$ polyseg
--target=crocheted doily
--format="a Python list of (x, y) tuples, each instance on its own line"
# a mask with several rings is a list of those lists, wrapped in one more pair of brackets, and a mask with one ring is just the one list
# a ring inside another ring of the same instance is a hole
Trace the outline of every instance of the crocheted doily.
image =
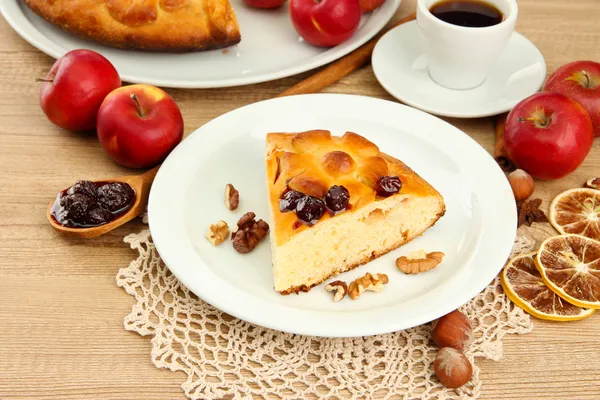
[[(128, 236), (124, 240), (140, 254), (129, 266), (120, 270), (116, 282), (138, 301), (124, 321), (125, 329), (144, 335), (153, 335), (151, 358), (156, 367), (185, 372), (187, 378), (181, 387), (189, 399), (403, 399), (474, 399), (480, 396), (481, 383), (474, 357), (498, 360), (502, 355), (502, 337), (508, 333), (529, 333), (533, 327), (528, 315), (511, 304), (504, 294), (497, 278), (483, 291), (460, 309), (473, 321), (475, 341), (465, 354), (474, 365), (472, 381), (458, 390), (444, 388), (433, 375), (433, 363), (437, 350), (430, 342), (430, 323), (395, 333), (366, 337), (339, 339), (318, 338), (283, 333), (257, 326), (229, 316), (196, 297), (173, 276), (162, 262), (153, 244), (148, 229)], [(518, 237), (512, 254), (534, 250), (535, 242), (524, 237)]]

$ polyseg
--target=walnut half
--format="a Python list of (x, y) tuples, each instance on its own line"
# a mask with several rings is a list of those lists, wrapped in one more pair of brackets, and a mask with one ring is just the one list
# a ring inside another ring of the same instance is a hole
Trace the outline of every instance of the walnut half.
[(402, 256), (396, 260), (396, 265), (399, 270), (407, 274), (416, 274), (428, 271), (434, 268), (441, 263), (445, 254), (442, 252), (436, 252), (426, 253), (422, 250), (420, 250), (411, 252), (408, 256)]
[(345, 297), (348, 292), (348, 285), (343, 281), (338, 280), (333, 282), (332, 282), (325, 286), (325, 290), (329, 292), (334, 292), (334, 296), (333, 298), (334, 302), (337, 302), (341, 300)]
[(212, 245), (216, 246), (224, 242), (228, 238), (229, 234), (229, 228), (226, 222), (221, 220), (215, 224), (211, 224), (206, 234), (207, 239), (211, 242)]
[(231, 184), (227, 184), (225, 188), (225, 204), (228, 209), (234, 211), (232, 210), (238, 209), (237, 208), (239, 204), (239, 191)]
[(380, 292), (384, 289), (383, 285), (389, 282), (388, 275), (380, 273), (372, 275), (371, 273), (367, 273), (362, 277), (356, 279), (350, 283), (348, 290), (349, 295), (352, 300), (358, 299), (363, 292), (368, 291)]

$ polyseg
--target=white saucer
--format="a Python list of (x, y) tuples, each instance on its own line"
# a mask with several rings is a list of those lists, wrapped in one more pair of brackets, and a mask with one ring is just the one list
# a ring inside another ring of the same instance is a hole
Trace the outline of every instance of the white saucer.
[(430, 78), (425, 57), (420, 49), (417, 23), (413, 21), (402, 25), (385, 34), (377, 43), (372, 56), (372, 64), (375, 75), (382, 86), (393, 96), (404, 103), (436, 115), (463, 118), (471, 118), (495, 115), (508, 111), (521, 100), (538, 91), (543, 84), (546, 74), (546, 65), (543, 56), (533, 43), (519, 33), (514, 33), (505, 52), (501, 56), (498, 62), (485, 81), (478, 87), (467, 90), (458, 90), (448, 89), (437, 84)]

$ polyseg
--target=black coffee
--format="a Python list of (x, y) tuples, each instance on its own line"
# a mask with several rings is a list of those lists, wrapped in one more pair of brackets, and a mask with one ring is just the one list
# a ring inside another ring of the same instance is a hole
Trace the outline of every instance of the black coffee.
[(495, 25), (500, 23), (504, 19), (502, 12), (493, 5), (484, 1), (472, 0), (442, 0), (433, 5), (429, 11), (436, 17), (448, 23), (465, 27), (486, 27)]

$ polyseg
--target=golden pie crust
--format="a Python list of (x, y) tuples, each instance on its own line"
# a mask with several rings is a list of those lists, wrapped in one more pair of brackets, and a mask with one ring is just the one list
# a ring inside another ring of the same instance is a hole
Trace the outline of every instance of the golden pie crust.
[[(350, 196), (348, 213), (380, 199), (376, 194), (375, 186), (380, 176), (398, 176), (402, 183), (401, 195), (424, 196), (442, 196), (431, 185), (401, 161), (381, 152), (377, 146), (359, 134), (347, 132), (341, 137), (332, 136), (328, 130), (313, 130), (297, 133), (268, 133), (267, 138), (266, 171), (269, 188), (269, 200), (273, 209), (278, 211), (280, 197), (287, 187), (316, 197), (322, 198), (332, 185), (342, 185), (348, 189)], [(294, 212), (284, 213), (279, 212), (274, 215), (275, 220), (272, 229), (276, 229), (275, 235), (277, 247), (283, 244), (293, 236), (311, 227), (294, 224), (297, 218)], [(326, 212), (317, 223), (332, 217)]]
[(223, 48), (240, 42), (241, 37), (235, 14), (228, 0), (48, 0), (23, 0), (28, 7), (45, 20), (73, 34), (83, 38), (93, 40), (112, 47), (156, 51), (179, 52), (196, 51)]

